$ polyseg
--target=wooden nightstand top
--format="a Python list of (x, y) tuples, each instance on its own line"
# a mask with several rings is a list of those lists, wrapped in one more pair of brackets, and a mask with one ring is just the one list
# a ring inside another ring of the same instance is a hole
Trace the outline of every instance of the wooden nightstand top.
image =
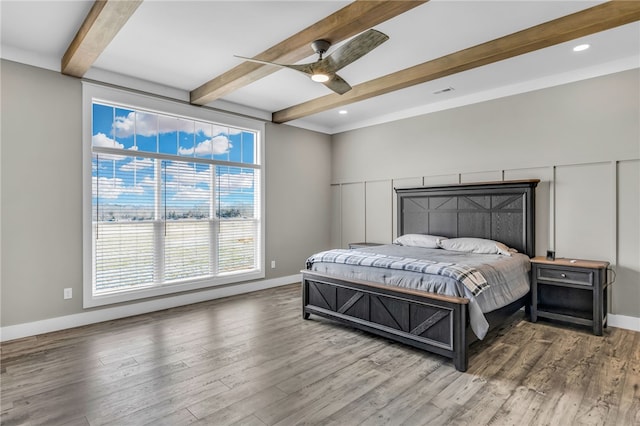
[(532, 263), (546, 264), (551, 265), (567, 267), (577, 267), (599, 269), (605, 269), (609, 266), (609, 262), (603, 261), (585, 260), (581, 259), (561, 258), (557, 258), (554, 260), (549, 260), (542, 256), (538, 256), (531, 259)]

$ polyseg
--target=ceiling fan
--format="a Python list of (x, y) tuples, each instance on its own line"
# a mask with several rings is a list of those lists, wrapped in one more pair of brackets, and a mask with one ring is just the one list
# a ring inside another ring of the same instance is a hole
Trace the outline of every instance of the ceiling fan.
[(239, 58), (249, 61), (292, 69), (301, 72), (310, 77), (313, 81), (320, 82), (333, 91), (341, 95), (352, 89), (346, 81), (336, 74), (336, 72), (365, 55), (386, 41), (389, 37), (383, 33), (373, 29), (369, 29), (349, 41), (324, 58), (322, 57), (328, 50), (331, 44), (328, 40), (317, 40), (311, 43), (312, 50), (320, 56), (316, 62), (304, 64), (282, 64), (234, 55)]

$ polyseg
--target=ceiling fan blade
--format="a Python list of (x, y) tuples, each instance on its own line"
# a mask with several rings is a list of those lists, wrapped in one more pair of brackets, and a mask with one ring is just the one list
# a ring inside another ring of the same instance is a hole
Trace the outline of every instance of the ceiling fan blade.
[(232, 55), (235, 57), (246, 60), (246, 61), (264, 64), (269, 65), (273, 65), (281, 67), (286, 67), (286, 65), (273, 62), (264, 61), (246, 57), (241, 56), (237, 55)]
[(332, 72), (335, 72), (348, 65), (371, 51), (389, 39), (387, 35), (374, 29), (370, 29), (352, 39), (348, 42), (340, 47), (320, 62), (326, 63), (326, 69)]
[(309, 75), (313, 74), (313, 66), (316, 63), (302, 64), (297, 65), (295, 64), (283, 64), (272, 62), (259, 60), (251, 58), (241, 56), (237, 55), (234, 55), (235, 57), (246, 60), (246, 61), (275, 66), (292, 69)]
[(326, 82), (323, 82), (324, 85), (336, 93), (341, 95), (351, 90), (352, 88), (346, 81), (336, 74), (332, 74), (330, 79)]
[(295, 65), (283, 64), (259, 60), (251, 58), (234, 55), (235, 57), (252, 62), (292, 69), (305, 74), (305, 75), (310, 76), (316, 73), (321, 73), (329, 75), (329, 80), (321, 83), (338, 94), (343, 94), (352, 89), (351, 87), (346, 81), (336, 74), (326, 70), (326, 65), (323, 61), (312, 63)]

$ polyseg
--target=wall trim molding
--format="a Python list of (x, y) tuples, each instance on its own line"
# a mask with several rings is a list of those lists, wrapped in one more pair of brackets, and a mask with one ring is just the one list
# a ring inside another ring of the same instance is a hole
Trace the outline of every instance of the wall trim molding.
[(609, 313), (607, 318), (607, 322), (609, 326), (619, 328), (640, 332), (640, 317), (634, 317), (630, 316), (613, 314)]
[(96, 310), (90, 310), (80, 313), (31, 322), (2, 327), (0, 329), (0, 342), (12, 340), (87, 325), (177, 307), (251, 292), (301, 282), (301, 273), (287, 276), (251, 282), (244, 284), (226, 286), (198, 292), (184, 294), (171, 297), (146, 301)]

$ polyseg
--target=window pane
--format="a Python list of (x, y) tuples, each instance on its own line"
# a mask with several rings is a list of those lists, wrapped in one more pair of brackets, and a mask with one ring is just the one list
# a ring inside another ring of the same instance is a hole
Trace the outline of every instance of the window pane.
[(238, 130), (234, 129), (230, 129), (229, 136), (228, 135), (230, 145), (229, 154), (229, 161), (236, 162), (242, 162), (242, 133)]
[(136, 146), (139, 151), (156, 153), (158, 150), (158, 116), (154, 114), (142, 112), (136, 112)]
[(255, 155), (255, 133), (243, 131), (242, 134), (242, 163), (256, 164)]
[(115, 116), (114, 127), (115, 139), (118, 145), (117, 148), (132, 149), (135, 144), (135, 140), (134, 136), (135, 130), (135, 112), (131, 110), (119, 108), (115, 108)]
[(233, 272), (245, 270), (249, 270), (257, 268), (258, 226), (255, 220), (224, 220), (220, 221), (220, 229), (218, 237), (218, 272), (223, 273)]
[(211, 139), (212, 125), (209, 123), (195, 122), (195, 135), (194, 139), (192, 143), (192, 149), (190, 152), (191, 156), (196, 156), (202, 158), (211, 158)]
[(214, 159), (224, 161), (229, 161), (229, 152), (231, 148), (231, 144), (228, 137), (228, 129), (229, 128), (217, 125), (213, 126), (211, 141), (211, 147)]
[(164, 278), (167, 281), (211, 275), (210, 260), (211, 249), (210, 244), (213, 224), (207, 220), (182, 220), (167, 222), (165, 230), (165, 263)]
[(180, 150), (183, 150), (183, 147), (189, 147), (193, 148), (194, 144), (194, 124), (193, 120), (189, 120), (177, 119), (178, 131), (178, 151), (176, 151), (176, 154), (180, 153)]
[(94, 155), (92, 160), (93, 188), (93, 219), (95, 292), (98, 294), (112, 291), (151, 285), (154, 279), (154, 224), (151, 220), (153, 215), (154, 185), (144, 185), (153, 170), (153, 160), (129, 157), (120, 157), (102, 154)]
[(166, 116), (159, 116), (159, 127), (160, 131), (159, 138), (159, 152), (165, 154), (177, 154), (178, 136), (178, 122), (177, 118)]
[(220, 166), (216, 166), (216, 173), (217, 217), (222, 218), (232, 218), (237, 217), (252, 218), (257, 217), (256, 211), (257, 201), (256, 196), (257, 194), (259, 170), (236, 167)]
[(114, 107), (98, 104), (93, 104), (92, 119), (92, 134), (93, 136), (92, 145), (96, 147), (95, 140), (97, 135), (104, 140), (106, 138), (113, 141), (114, 138), (113, 133), (114, 128), (113, 124), (114, 118)]
[(210, 218), (211, 197), (211, 166), (207, 164), (192, 163), (173, 161), (163, 161), (163, 184), (164, 208), (167, 220), (194, 219), (206, 219)]
[(95, 279), (95, 292), (98, 294), (112, 291), (145, 287), (152, 284), (154, 280), (154, 224), (150, 222), (102, 222), (93, 224), (95, 239), (94, 267)]

